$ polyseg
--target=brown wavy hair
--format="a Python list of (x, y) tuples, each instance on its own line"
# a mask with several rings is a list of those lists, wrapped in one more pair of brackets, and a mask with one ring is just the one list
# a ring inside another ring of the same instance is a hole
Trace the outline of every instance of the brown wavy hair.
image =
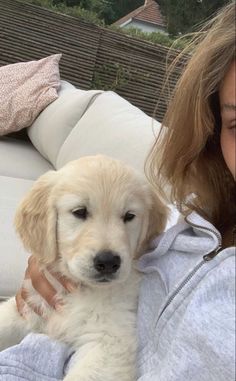
[[(190, 48), (194, 49), (176, 86), (165, 116), (163, 120), (161, 132), (156, 141), (146, 163), (146, 173), (150, 181), (162, 193), (168, 183), (171, 188), (171, 202), (175, 203), (182, 214), (186, 215), (195, 210), (214, 224), (222, 231), (228, 223), (233, 224), (236, 216), (235, 203), (235, 183), (224, 161), (220, 146), (221, 119), (218, 92), (222, 82), (231, 64), (235, 58), (235, 1), (226, 6), (201, 28), (191, 41)], [(168, 75), (172, 73), (174, 67), (179, 64), (186, 54), (185, 49), (171, 65)], [(167, 130), (163, 126), (168, 126)]]

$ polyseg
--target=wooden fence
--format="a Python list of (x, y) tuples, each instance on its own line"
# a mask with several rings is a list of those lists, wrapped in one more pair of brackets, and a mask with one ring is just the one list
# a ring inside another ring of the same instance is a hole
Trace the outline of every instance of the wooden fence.
[[(104, 28), (83, 21), (79, 19), (15, 0), (0, 0), (0, 66), (15, 62), (39, 59), (51, 54), (59, 53), (63, 54), (60, 65), (61, 78), (67, 80), (79, 88), (84, 89), (98, 88), (106, 90), (110, 89), (115, 91), (133, 104), (152, 116), (158, 102), (155, 117), (161, 122), (169, 97), (168, 91), (162, 92), (163, 80), (165, 76), (168, 48), (141, 40)], [(170, 85), (170, 92), (173, 88), (181, 70), (181, 67), (172, 74)], [(170, 54), (173, 59), (178, 53), (174, 51)]]

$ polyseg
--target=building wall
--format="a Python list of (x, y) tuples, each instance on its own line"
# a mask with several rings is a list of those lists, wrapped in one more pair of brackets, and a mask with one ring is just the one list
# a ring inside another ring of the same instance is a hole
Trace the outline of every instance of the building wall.
[(142, 31), (147, 33), (156, 32), (166, 33), (163, 29), (163, 28), (155, 26), (150, 23), (148, 23), (136, 20), (132, 20), (131, 22), (123, 26), (122, 28), (129, 28), (131, 27), (141, 29)]

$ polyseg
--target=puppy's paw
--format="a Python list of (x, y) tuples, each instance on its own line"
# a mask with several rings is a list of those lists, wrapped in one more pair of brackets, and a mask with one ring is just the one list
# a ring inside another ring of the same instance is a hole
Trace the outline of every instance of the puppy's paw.
[(22, 317), (19, 314), (16, 308), (15, 300), (16, 299), (12, 298), (7, 301), (0, 304), (0, 351), (1, 351), (11, 346), (19, 343), (24, 337), (27, 333), (26, 323)]

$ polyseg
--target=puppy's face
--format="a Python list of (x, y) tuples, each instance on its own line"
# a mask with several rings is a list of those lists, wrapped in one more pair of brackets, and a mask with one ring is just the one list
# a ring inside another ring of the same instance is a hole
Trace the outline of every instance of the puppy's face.
[[(145, 244), (154, 234), (158, 234), (164, 227), (166, 219), (166, 209), (154, 195), (147, 183), (136, 172), (116, 160), (99, 156), (80, 159), (72, 162), (57, 172), (45, 175), (40, 180), (26, 200), (26, 205), (22, 205), (16, 217), (17, 227), (25, 244), (39, 257), (41, 261), (51, 263), (57, 261), (61, 272), (76, 281), (91, 285), (105, 285), (111, 282), (122, 282), (127, 278), (130, 272), (132, 260), (140, 254)], [(22, 222), (27, 226), (27, 213), (29, 216), (29, 208), (34, 215), (34, 226), (30, 228), (32, 236), (33, 229), (39, 231), (36, 244), (28, 243), (33, 240), (26, 237), (27, 233), (20, 228), (19, 218), (23, 218)], [(40, 188), (41, 190), (41, 206), (36, 205), (39, 201)], [(35, 213), (36, 208), (42, 209)], [(157, 213), (154, 219), (152, 213)], [(156, 201), (159, 205), (154, 205)]]
[(58, 249), (61, 260), (64, 265), (74, 277), (87, 283), (104, 283), (112, 280), (121, 281), (127, 277), (130, 271), (131, 262), (138, 250), (143, 230), (147, 231), (148, 219), (148, 192), (144, 184), (134, 173), (117, 163), (97, 160), (93, 161), (86, 161), (81, 167), (81, 162), (70, 168), (70, 172), (60, 186), (61, 195), (57, 199), (56, 205), (58, 213)]

